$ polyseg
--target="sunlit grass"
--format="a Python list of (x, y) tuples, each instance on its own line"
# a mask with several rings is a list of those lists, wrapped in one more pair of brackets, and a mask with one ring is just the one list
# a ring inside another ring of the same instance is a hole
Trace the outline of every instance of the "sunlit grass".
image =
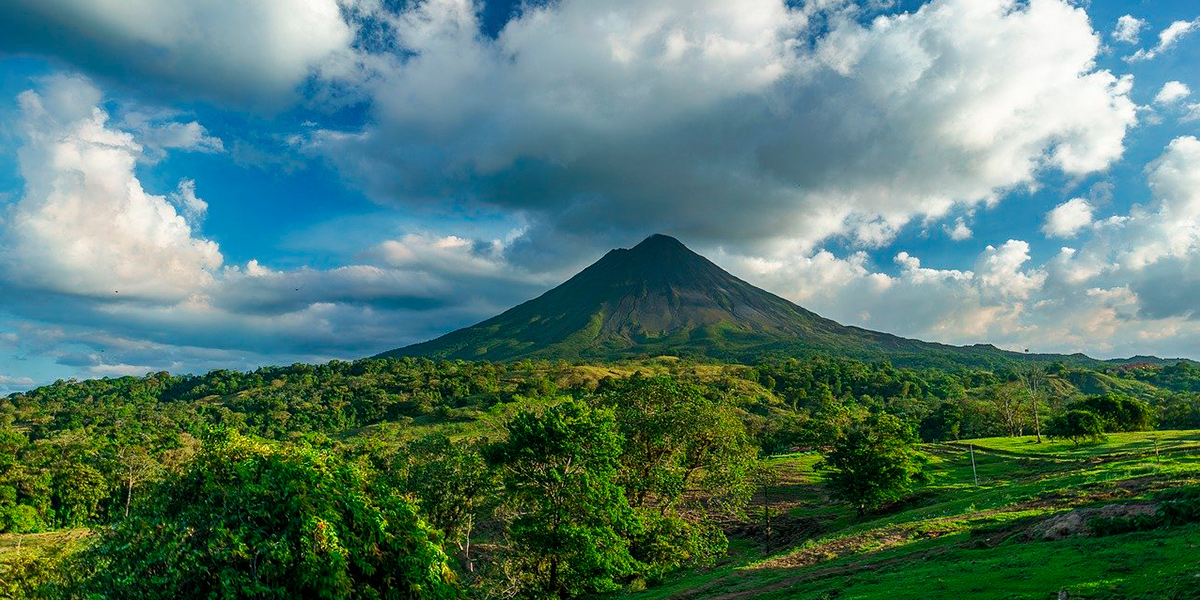
[[(914, 490), (914, 500), (894, 510), (858, 518), (851, 509), (827, 502), (820, 488), (821, 474), (810, 470), (820, 457), (813, 452), (772, 458), (773, 467), (790, 471), (795, 488), (779, 492), (796, 503), (791, 515), (820, 519), (822, 532), (785, 550), (767, 552), (752, 544), (742, 544), (728, 563), (711, 571), (685, 574), (629, 597), (648, 600), (660, 598), (827, 598), (877, 600), (943, 598), (1054, 598), (1064, 589), (1074, 598), (1200, 598), (1200, 524), (1104, 537), (1071, 537), (1057, 541), (1031, 540), (1031, 527), (1054, 514), (1078, 508), (1148, 499), (1163, 489), (1200, 484), (1200, 431), (1164, 431), (1116, 434), (1099, 443), (1081, 445), (1055, 440), (1038, 444), (1031, 438), (992, 438), (926, 446), (929, 482)], [(975, 445), (975, 474), (971, 466), (970, 445)]]

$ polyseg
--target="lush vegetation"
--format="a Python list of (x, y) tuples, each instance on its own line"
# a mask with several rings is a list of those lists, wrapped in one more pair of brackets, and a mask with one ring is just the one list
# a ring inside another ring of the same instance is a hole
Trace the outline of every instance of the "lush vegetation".
[[(1067, 440), (1037, 443), (1034, 436), (979, 439), (966, 443), (924, 444), (926, 481), (918, 484), (907, 501), (857, 517), (854, 508), (830, 502), (825, 471), (811, 469), (820, 457), (812, 451), (775, 457), (769, 463), (783, 478), (770, 488), (776, 541), (786, 534), (786, 543), (769, 543), (762, 534), (738, 540), (729, 558), (712, 569), (688, 571), (658, 587), (621, 595), (625, 600), (692, 599), (757, 599), (922, 600), (933, 598), (1144, 600), (1194, 600), (1199, 597), (1197, 550), (1200, 546), (1200, 524), (1194, 498), (1200, 493), (1200, 430), (1109, 434), (1104, 442), (1077, 446)], [(980, 481), (974, 484), (972, 463)]]
[[(621, 364), (438, 362), (421, 359), (385, 359), (174, 376), (166, 374), (57, 383), (0, 399), (0, 597), (125, 598), (184, 597), (573, 598), (625, 593), (665, 594), (690, 580), (729, 576), (738, 564), (806, 551), (816, 536), (857, 535), (934, 502), (950, 502), (940, 514), (975, 514), (1001, 505), (988, 491), (1015, 484), (1013, 494), (1036, 496), (1035, 481), (1071, 476), (1064, 463), (1092, 469), (1088, 452), (1114, 448), (1139, 430), (1200, 428), (1200, 371), (1190, 364), (1095, 368), (1060, 364), (986, 369), (903, 369), (887, 363), (817, 357), (747, 366), (686, 363), (668, 359)], [(1168, 517), (1103, 516), (1111, 535), (1159, 535), (1161, 527), (1190, 527), (1178, 518), (1191, 504), (1162, 502)], [(995, 438), (976, 442), (980, 485), (969, 508), (950, 492), (963, 490), (967, 438)], [(1019, 454), (1026, 471), (998, 474), (999, 457)], [(1171, 486), (1192, 477), (1178, 455), (1159, 457), (1179, 467)], [(1047, 435), (1043, 443), (1023, 444), (1035, 432)]]

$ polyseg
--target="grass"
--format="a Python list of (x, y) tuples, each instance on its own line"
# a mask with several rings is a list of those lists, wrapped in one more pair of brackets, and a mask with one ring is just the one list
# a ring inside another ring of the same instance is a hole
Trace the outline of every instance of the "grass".
[(21, 534), (0, 534), (0, 562), (23, 553), (36, 553), (49, 549), (58, 548), (78, 543), (90, 536), (90, 529), (71, 529), (49, 532)]
[[(764, 598), (893, 600), (939, 598), (1053, 599), (1064, 590), (1074, 599), (1200, 599), (1200, 523), (1092, 539), (1083, 527), (1076, 535), (1052, 541), (1040, 538), (1038, 524), (1076, 509), (1152, 500), (1157, 491), (1200, 484), (1200, 431), (1112, 434), (1103, 442), (1079, 445), (1058, 441), (1035, 442), (1032, 438), (994, 438), (925, 446), (930, 480), (905, 504), (862, 518), (824, 498), (820, 474), (811, 470), (818, 456), (811, 453), (772, 458), (776, 472), (787, 473), (771, 494), (786, 522), (816, 521), (815, 533), (781, 547), (767, 548), (761, 539), (741, 544), (725, 562), (712, 569), (682, 574), (659, 586), (624, 596), (627, 600)], [(979, 485), (975, 486), (969, 447), (974, 446)]]

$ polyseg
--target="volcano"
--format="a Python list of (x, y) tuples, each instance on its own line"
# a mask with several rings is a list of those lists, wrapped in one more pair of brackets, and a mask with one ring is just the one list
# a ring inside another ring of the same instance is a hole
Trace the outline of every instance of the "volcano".
[(819, 353), (866, 358), (887, 358), (899, 363), (959, 363), (988, 364), (1021, 356), (987, 345), (961, 347), (930, 343), (839, 324), (733, 276), (672, 237), (656, 233), (630, 249), (614, 249), (569, 280), (538, 297), (473, 326), (454, 331), (436, 339), (385, 352), (380, 357), (419, 357), (477, 360), (562, 359), (577, 361), (606, 361), (670, 356), (751, 362), (772, 356), (798, 356)]

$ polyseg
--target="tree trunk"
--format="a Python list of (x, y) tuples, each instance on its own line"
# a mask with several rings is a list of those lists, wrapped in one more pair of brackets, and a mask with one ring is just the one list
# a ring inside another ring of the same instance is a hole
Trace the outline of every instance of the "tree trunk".
[(764, 485), (763, 492), (763, 506), (764, 514), (765, 532), (766, 546), (768, 551), (770, 551), (772, 534), (769, 497), (767, 488)]
[(124, 514), (125, 518), (129, 516), (133, 483), (133, 479), (131, 476), (127, 481), (127, 492), (125, 501)]

